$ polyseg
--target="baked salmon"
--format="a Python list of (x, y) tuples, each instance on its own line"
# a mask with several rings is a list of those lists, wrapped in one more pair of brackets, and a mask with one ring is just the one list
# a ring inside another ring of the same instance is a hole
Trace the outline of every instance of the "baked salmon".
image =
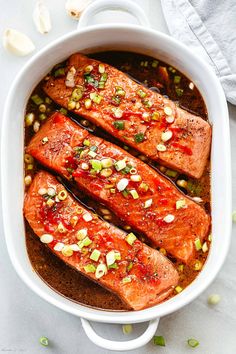
[(78, 203), (65, 189), (63, 185), (59, 183), (55, 177), (44, 171), (39, 171), (35, 177), (25, 197), (24, 208), (24, 214), (28, 222), (35, 233), (50, 249), (54, 253), (67, 264), (86, 276), (119, 296), (130, 309), (139, 310), (158, 304), (172, 293), (178, 281), (178, 274), (170, 261), (158, 251), (151, 248), (139, 241), (133, 233), (129, 234), (102, 220)]
[(200, 178), (206, 165), (209, 154), (211, 142), (211, 126), (201, 118), (179, 108), (175, 103), (159, 94), (135, 82), (122, 72), (111, 66), (85, 56), (81, 54), (74, 54), (69, 59), (65, 68), (61, 70), (62, 76), (52, 75), (46, 81), (44, 87), (45, 93), (58, 104), (89, 120), (126, 144), (131, 146), (152, 159), (195, 178)]
[(54, 113), (31, 140), (25, 151), (30, 154), (45, 166), (55, 171), (67, 179), (73, 179), (79, 188), (104, 204), (126, 223), (132, 227), (135, 231), (144, 234), (151, 242), (153, 246), (163, 248), (174, 257), (186, 263), (190, 262), (196, 255), (196, 245), (202, 242), (209, 232), (210, 218), (204, 209), (184, 195), (170, 182), (149, 166), (119, 147), (96, 136), (81, 128), (67, 117), (59, 113)]

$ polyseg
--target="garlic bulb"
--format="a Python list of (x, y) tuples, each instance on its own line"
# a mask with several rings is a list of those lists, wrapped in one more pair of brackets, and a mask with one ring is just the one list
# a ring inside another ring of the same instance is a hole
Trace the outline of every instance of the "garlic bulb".
[(93, 0), (67, 0), (65, 6), (67, 12), (69, 16), (70, 16), (74, 19), (77, 20), (79, 19), (81, 14), (84, 10)]
[(22, 33), (14, 29), (10, 28), (5, 30), (3, 37), (3, 45), (6, 50), (11, 53), (18, 56), (25, 56), (29, 54), (35, 50), (35, 47), (33, 43), (29, 37)]
[(51, 29), (51, 23), (50, 14), (48, 9), (45, 5), (42, 0), (38, 0), (40, 1), (37, 1), (33, 14), (33, 19), (37, 29), (41, 34), (45, 34), (49, 32)]

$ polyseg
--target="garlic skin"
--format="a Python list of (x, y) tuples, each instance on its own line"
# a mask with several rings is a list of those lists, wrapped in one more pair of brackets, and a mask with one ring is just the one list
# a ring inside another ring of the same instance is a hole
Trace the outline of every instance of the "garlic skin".
[(25, 56), (31, 53), (35, 50), (35, 46), (29, 37), (27, 36), (23, 33), (11, 28), (7, 28), (9, 29), (6, 29), (3, 35), (3, 45), (6, 50), (10, 53), (19, 56)]
[(51, 29), (51, 20), (49, 11), (42, 0), (38, 0), (40, 1), (37, 1), (35, 8), (34, 7), (33, 18), (34, 22), (37, 29), (41, 34), (47, 34)]
[(84, 10), (93, 0), (67, 0), (65, 6), (66, 11), (69, 16), (78, 21), (81, 15), (81, 14)]

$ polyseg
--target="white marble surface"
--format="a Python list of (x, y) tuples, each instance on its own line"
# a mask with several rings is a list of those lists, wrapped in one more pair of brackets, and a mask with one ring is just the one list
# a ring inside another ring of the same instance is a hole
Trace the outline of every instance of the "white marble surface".
[[(0, 287), (0, 352), (5, 352), (35, 354), (43, 353), (60, 354), (86, 354), (93, 353), (104, 354), (109, 352), (97, 347), (86, 338), (78, 318), (65, 313), (42, 300), (23, 284), (16, 274), (10, 262), (3, 237), (2, 223), (0, 220), (0, 272), (1, 276)], [(161, 352), (167, 354), (186, 354), (192, 351), (203, 354), (236, 354), (236, 280), (236, 224), (233, 229), (231, 250), (221, 271), (210, 287), (195, 301), (178, 312), (161, 319), (157, 334), (166, 336), (166, 348), (154, 347), (151, 343), (141, 349), (131, 352), (136, 354)], [(0, 0), (0, 30), (1, 36), (5, 27), (13, 27), (26, 33), (31, 37), (39, 50), (47, 43), (67, 32), (75, 29), (76, 23), (67, 17), (64, 10), (64, 0), (47, 0), (53, 16), (53, 29), (46, 37), (37, 33), (32, 22), (32, 9), (35, 1), (29, 0)], [(11, 83), (17, 73), (28, 58), (17, 58), (7, 54), (0, 46), (1, 81), (0, 90), (0, 100), (2, 108)], [(159, 0), (152, 0), (146, 1), (138, 0), (147, 12), (153, 28), (166, 31), (165, 23), (161, 14)], [(233, 168), (233, 205), (236, 209), (236, 119), (236, 107), (229, 106), (230, 116), (232, 154)], [(134, 337), (143, 330), (144, 325), (135, 325), (133, 335), (125, 339), (120, 326), (95, 324), (97, 331), (106, 337), (122, 340)], [(219, 293), (223, 299), (215, 308), (210, 308), (207, 304), (207, 296), (212, 293)], [(186, 344), (186, 338), (195, 337), (200, 341), (200, 346), (195, 349), (189, 348)], [(44, 348), (38, 342), (38, 338), (43, 335), (47, 336), (50, 340), (50, 347)], [(224, 242), (224, 234), (221, 241)]]

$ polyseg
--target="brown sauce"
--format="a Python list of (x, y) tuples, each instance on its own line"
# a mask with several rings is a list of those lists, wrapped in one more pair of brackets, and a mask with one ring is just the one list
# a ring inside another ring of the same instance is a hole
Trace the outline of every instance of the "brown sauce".
[[(142, 55), (126, 52), (104, 52), (90, 55), (94, 58), (111, 64), (124, 72), (135, 80), (152, 89), (168, 97), (181, 107), (207, 120), (207, 111), (203, 100), (198, 90), (189, 79), (176, 69), (161, 61)], [(26, 242), (29, 258), (34, 269), (41, 278), (53, 289), (64, 296), (76, 302), (101, 309), (117, 310), (128, 310), (122, 301), (115, 295), (88, 279), (77, 271), (71, 268), (53, 254), (38, 238), (26, 222)], [(86, 120), (64, 110), (61, 112), (65, 113), (81, 126), (94, 134), (114, 143), (126, 149), (132, 154), (149, 164), (173, 182), (180, 190), (191, 198), (197, 197), (202, 199), (201, 205), (205, 208), (206, 212), (210, 214), (210, 162), (207, 166), (203, 175), (199, 180), (195, 180), (151, 161), (133, 149), (129, 148)], [(67, 182), (62, 181), (78, 201), (95, 211), (100, 217), (128, 231), (133, 231), (104, 206), (96, 202), (73, 186), (68, 186)], [(37, 122), (42, 125), (53, 111), (62, 109), (45, 96), (42, 87), (44, 80), (42, 80), (31, 94), (40, 96), (46, 108), (45, 112), (40, 111), (39, 106), (30, 99), (27, 104), (26, 113), (33, 113)], [(185, 288), (195, 279), (199, 272), (195, 265), (203, 265), (209, 253), (200, 251), (196, 259), (189, 265), (184, 265), (167, 255), (174, 264), (180, 275), (179, 287)], [(46, 169), (34, 160), (34, 164), (25, 164), (25, 174), (33, 176), (39, 169)], [(25, 145), (27, 145), (30, 139), (34, 134), (34, 124), (25, 127)], [(179, 186), (180, 179), (186, 181), (185, 188)], [(147, 243), (143, 235), (138, 235), (141, 240)], [(211, 241), (207, 240), (208, 249)], [(165, 249), (160, 251), (165, 253)]]

